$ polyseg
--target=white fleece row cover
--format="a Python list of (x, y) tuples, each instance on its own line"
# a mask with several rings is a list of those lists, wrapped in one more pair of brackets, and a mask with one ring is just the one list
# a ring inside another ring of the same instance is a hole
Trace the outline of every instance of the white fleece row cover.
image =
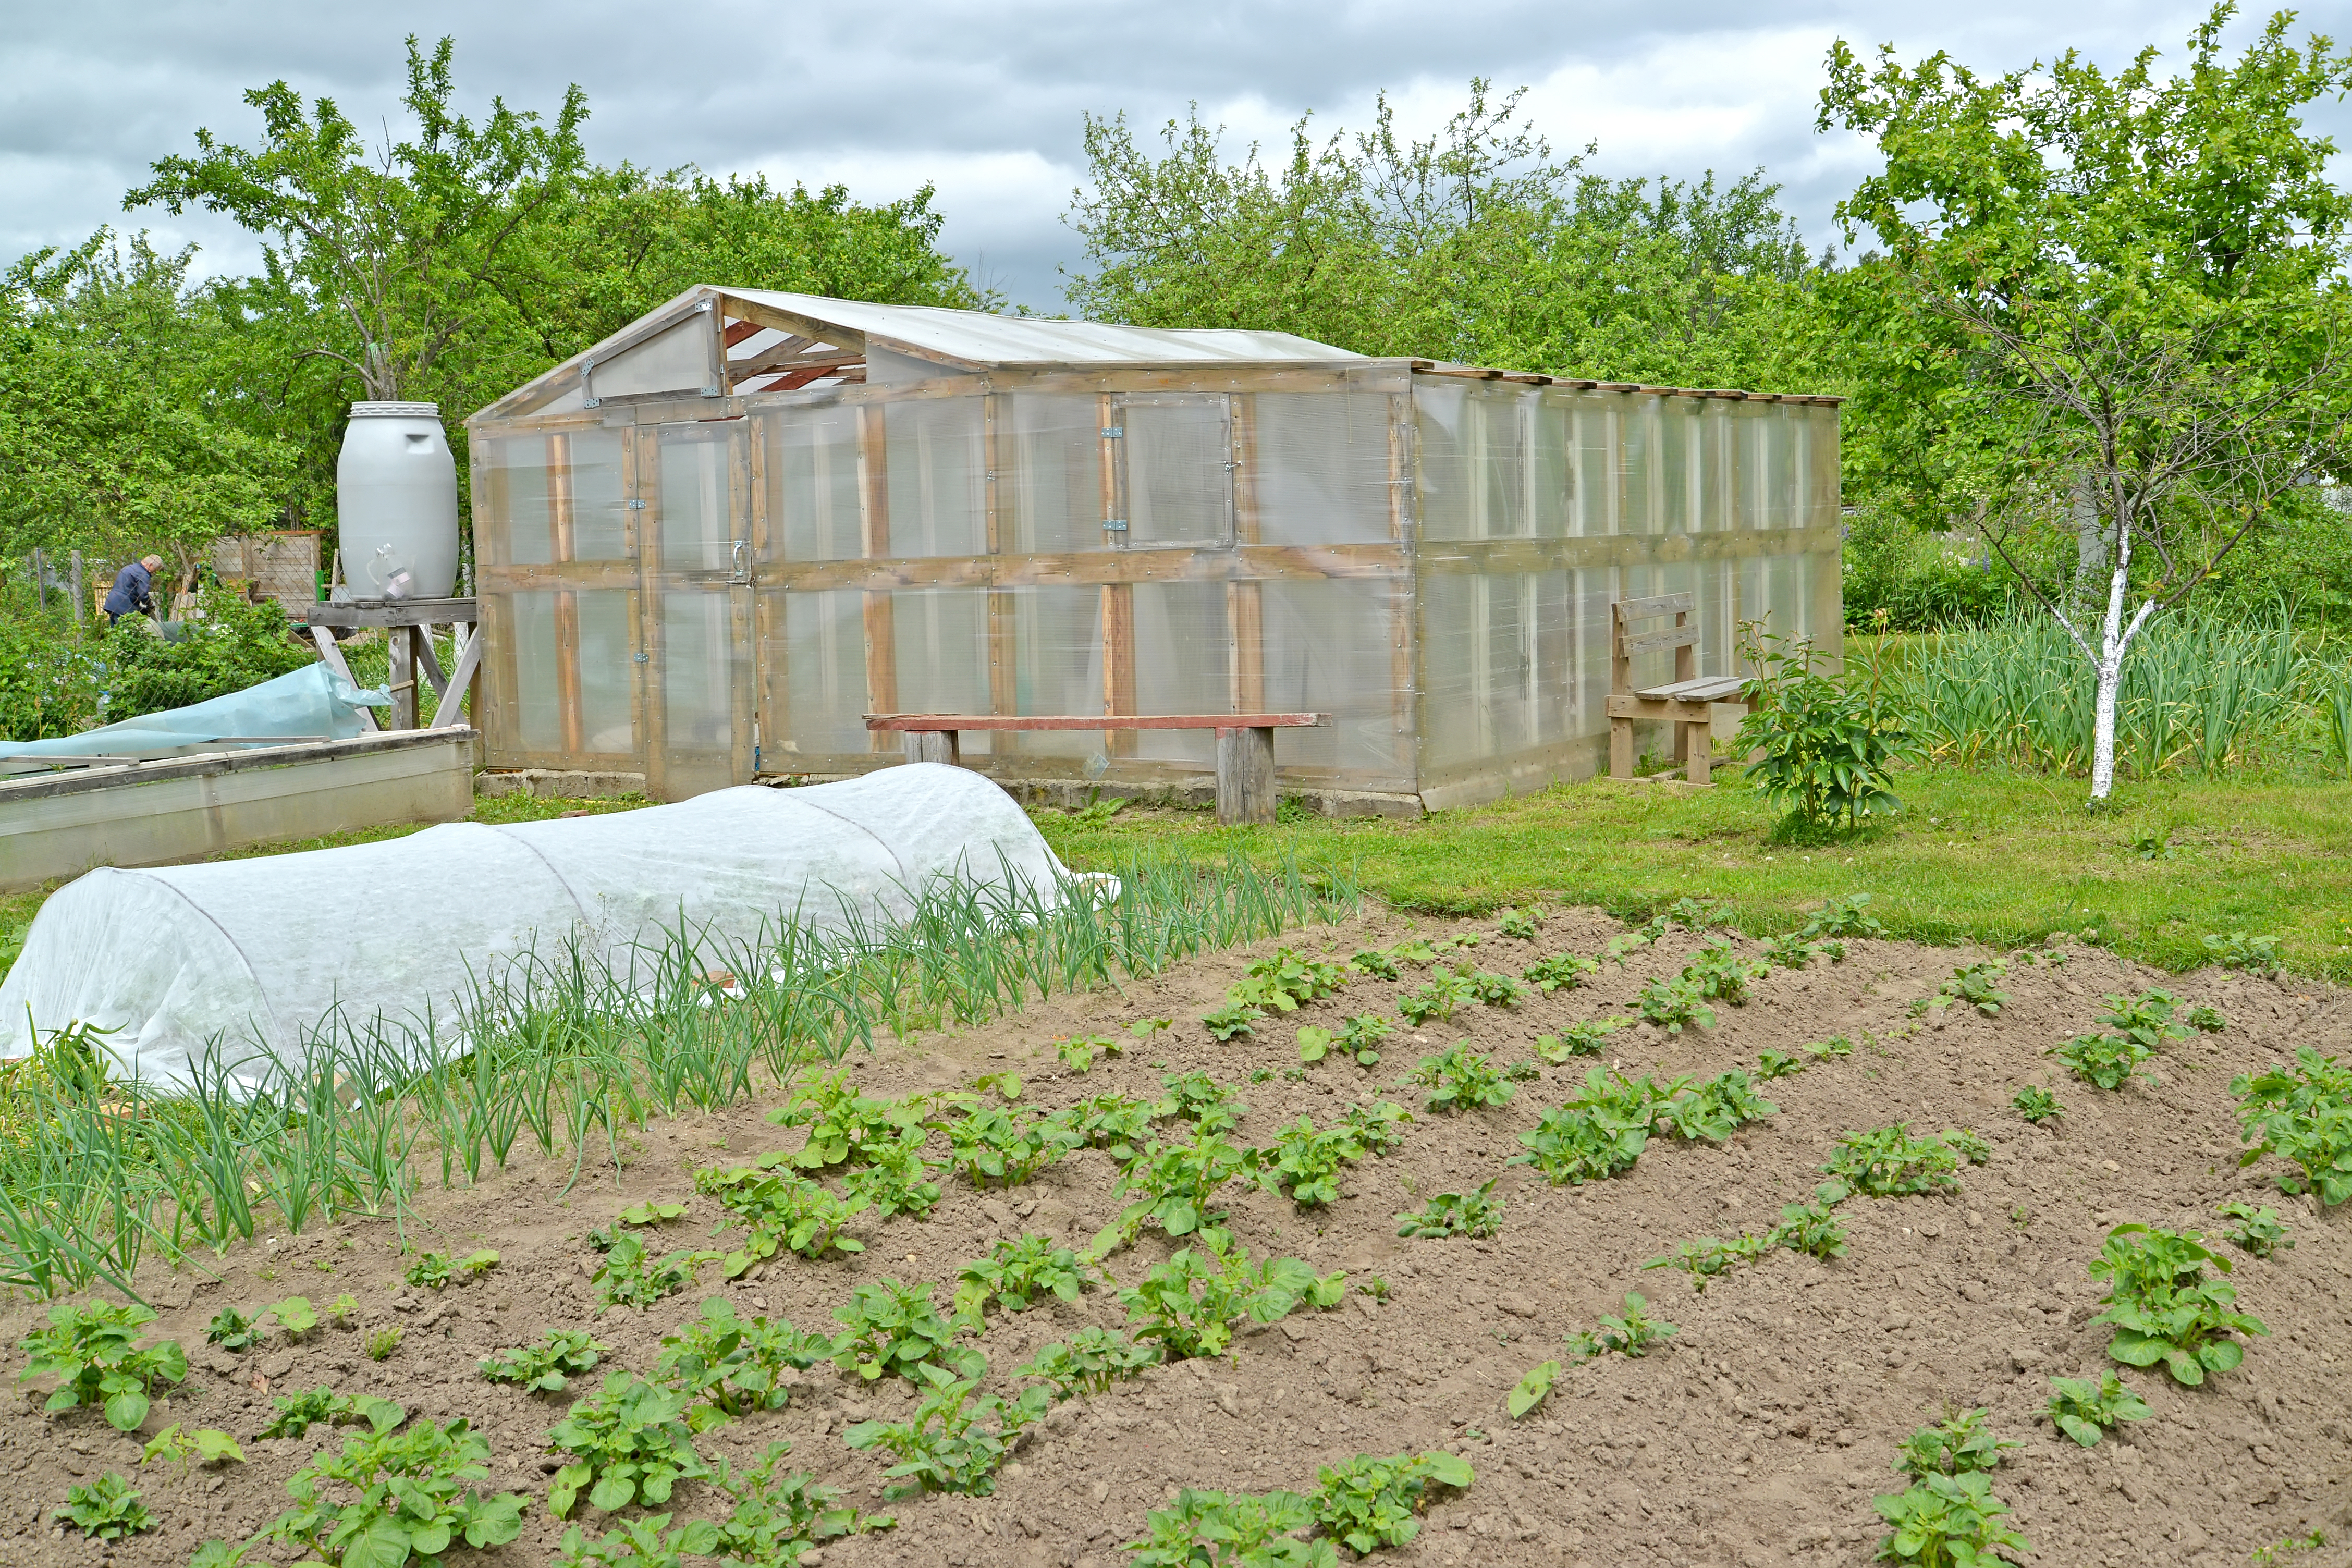
[(910, 763), (824, 786), (727, 788), (672, 805), (507, 826), (452, 823), (393, 840), (287, 855), (149, 869), (96, 868), (54, 894), (40, 910), (0, 993), (0, 1057), (25, 1057), (42, 1036), (79, 1021), (106, 1028), (119, 1074), (160, 1088), (185, 1088), (213, 1040), (248, 1088), (273, 1075), (252, 1049), (298, 1069), (306, 1039), (335, 1008), (362, 1028), (373, 1018), (413, 1033), (429, 1007), (444, 1037), (454, 1032), (456, 1002), (519, 955), (562, 956), (571, 944), (627, 973), (634, 948), (661, 945), (664, 931), (691, 931), (708, 953), (739, 953), (787, 919), (837, 931), (855, 916), (870, 927), (903, 919), (928, 883), (947, 877), (1055, 902), (1069, 876), (1017, 804), (982, 774), (950, 765)]

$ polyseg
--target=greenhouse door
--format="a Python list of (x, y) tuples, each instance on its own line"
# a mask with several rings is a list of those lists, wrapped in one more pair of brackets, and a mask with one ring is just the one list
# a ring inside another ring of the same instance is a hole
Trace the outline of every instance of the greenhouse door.
[(715, 420), (641, 429), (630, 504), (641, 520), (643, 642), (648, 665), (643, 674), (647, 793), (658, 800), (677, 800), (752, 779), (753, 768), (751, 548), (746, 492), (745, 422)]
[(1223, 545), (1234, 539), (1234, 454), (1230, 401), (1224, 395), (1150, 394), (1118, 396), (1111, 400), (1118, 433), (1117, 471), (1118, 519), (1126, 523), (1122, 541), (1128, 547)]

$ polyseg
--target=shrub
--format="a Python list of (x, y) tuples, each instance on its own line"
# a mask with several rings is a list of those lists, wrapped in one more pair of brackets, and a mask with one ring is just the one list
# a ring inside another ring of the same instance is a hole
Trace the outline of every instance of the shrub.
[(106, 669), (103, 720), (110, 722), (182, 707), (236, 692), (317, 663), (316, 652), (299, 643), (277, 603), (248, 604), (239, 594), (210, 588), (199, 596), (205, 617), (184, 621), (180, 641), (167, 642), (127, 620), (107, 635), (100, 658)]
[(1881, 681), (1875, 665), (1860, 679), (1850, 670), (1832, 675), (1816, 667), (1832, 661), (1808, 641), (1743, 630), (1741, 654), (1759, 673), (1746, 688), (1753, 705), (1732, 744), (1735, 752), (1759, 753), (1745, 775), (1776, 805), (1791, 807), (1789, 827), (1813, 837), (1858, 829), (1864, 817), (1900, 810), (1890, 779), (1893, 763), (1914, 750), (1906, 708)]

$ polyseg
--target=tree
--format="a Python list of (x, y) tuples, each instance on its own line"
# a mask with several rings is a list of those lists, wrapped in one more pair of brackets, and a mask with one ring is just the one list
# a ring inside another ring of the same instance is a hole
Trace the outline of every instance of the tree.
[(372, 150), (331, 99), (320, 98), (309, 110), (283, 79), (244, 95), (264, 116), (264, 141), (252, 150), (197, 131), (198, 154), (159, 159), (151, 183), (125, 195), (125, 210), (152, 203), (177, 215), (192, 204), (226, 216), (264, 240), (266, 289), (288, 306), (308, 302), (314, 340), (301, 352), (345, 365), (367, 400), (393, 401), (426, 395), (445, 380), (445, 360), (495, 339), (508, 311), (500, 283), (532, 218), (559, 203), (585, 162), (578, 132), (588, 113), (583, 90), (570, 86), (551, 124), (494, 98), (490, 114), (478, 125), (451, 110), (453, 40), (443, 37), (428, 60), (413, 35), (406, 39), (408, 88), (401, 102), (415, 122), (415, 136)]
[(1160, 156), (1140, 146), (1123, 119), (1087, 119), (1089, 185), (1075, 194), (1066, 219), (1085, 239), (1089, 269), (1068, 280), (1067, 298), (1087, 316), (1146, 325), (1277, 328), (1366, 353), (1433, 357), (1607, 379), (1690, 384), (1767, 385), (1822, 379), (1799, 351), (1808, 335), (1788, 330), (1818, 271), (1759, 173), (1731, 183), (1604, 178), (1584, 168), (1585, 153), (1559, 159), (1521, 118), (1517, 93), (1494, 101), (1485, 80), (1473, 80), (1468, 105), (1429, 140), (1400, 139), (1384, 98), (1370, 132), (1314, 142), (1305, 119), (1293, 127), (1287, 158), (1269, 165), (1254, 144), (1229, 163), (1219, 131), (1192, 117), (1163, 127)]
[[(2233, 8), (2221, 5), (2191, 36), (2187, 72), (2159, 77), (2153, 47), (2112, 76), (2074, 53), (1987, 79), (1939, 54), (1906, 68), (1887, 49), (1867, 68), (1842, 40), (1833, 47), (1819, 119), (1875, 137), (1886, 164), (1838, 209), (1848, 232), (1866, 225), (1886, 244), (1877, 341), (1906, 369), (1915, 465), (1933, 470), (1940, 508), (1979, 515), (1990, 541), (2081, 651), (2097, 685), (2092, 798), (2113, 790), (2116, 700), (2125, 656), (2150, 616), (2182, 602), (2250, 531), (2352, 468), (2352, 295), (2343, 276), (2350, 207), (2325, 174), (2333, 143), (2306, 131), (2301, 111), (2352, 84), (2352, 64), (2322, 37), (2295, 48), (2284, 13), (2231, 64), (2219, 42)], [(2056, 533), (2073, 540), (2074, 588), (2031, 570), (2033, 540)]]
[(142, 233), (123, 245), (105, 229), (69, 253), (45, 248), (18, 260), (0, 280), (0, 537), (11, 555), (37, 546), (105, 551), (126, 558), (157, 548), (175, 556), (184, 584), (210, 539), (268, 525), (294, 460), (289, 443), (245, 423), (234, 387), (247, 369), (244, 348), (186, 275), (194, 250), (159, 254)]

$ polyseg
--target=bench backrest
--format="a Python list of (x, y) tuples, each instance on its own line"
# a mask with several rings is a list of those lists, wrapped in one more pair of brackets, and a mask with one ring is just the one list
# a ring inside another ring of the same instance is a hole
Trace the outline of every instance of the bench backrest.
[[(1671, 648), (1675, 650), (1675, 681), (1685, 681), (1696, 678), (1695, 648), (1701, 633), (1692, 618), (1696, 608), (1695, 595), (1687, 592), (1612, 602), (1612, 690), (1621, 694), (1631, 690), (1630, 660), (1642, 654)], [(1660, 620), (1671, 616), (1671, 625), (1638, 633), (1631, 629), (1633, 623)]]

